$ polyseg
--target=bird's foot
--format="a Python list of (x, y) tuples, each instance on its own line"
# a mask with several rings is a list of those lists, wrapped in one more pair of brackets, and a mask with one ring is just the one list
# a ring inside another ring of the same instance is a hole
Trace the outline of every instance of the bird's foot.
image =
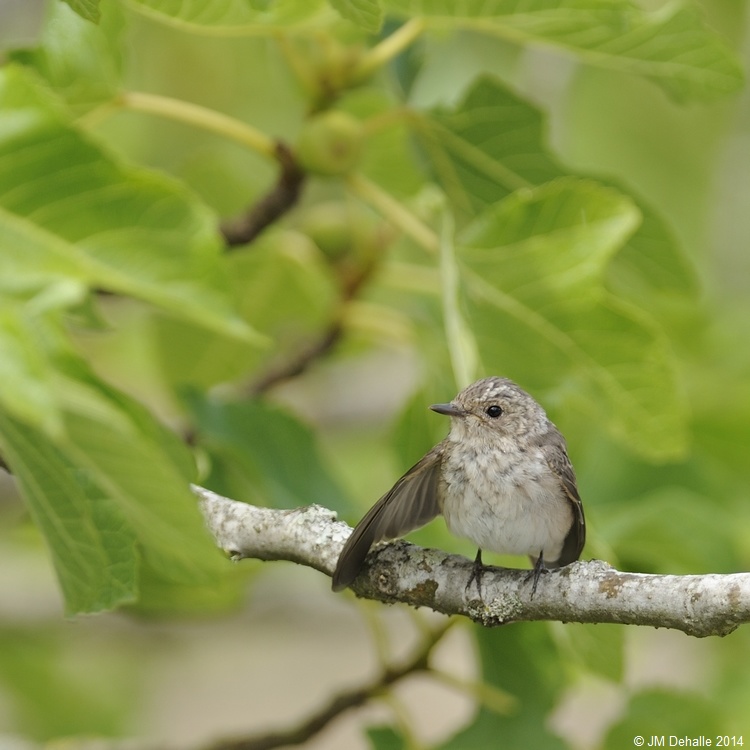
[(530, 598), (533, 598), (537, 588), (538, 582), (542, 574), (546, 574), (550, 571), (545, 565), (542, 551), (534, 562), (534, 566), (524, 579), (525, 583), (533, 579), (533, 584)]
[(482, 562), (481, 549), (479, 549), (475, 558), (470, 576), (464, 591), (468, 591), (472, 583), (476, 580), (479, 597), (482, 598), (481, 586), (481, 582), (485, 569), (485, 567)]

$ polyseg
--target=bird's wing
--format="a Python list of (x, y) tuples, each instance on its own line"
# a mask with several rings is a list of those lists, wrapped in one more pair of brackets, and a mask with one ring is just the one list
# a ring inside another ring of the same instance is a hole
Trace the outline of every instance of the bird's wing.
[(558, 433), (553, 440), (546, 442), (541, 447), (548, 464), (560, 481), (561, 487), (573, 510), (573, 522), (564, 541), (562, 551), (557, 563), (561, 567), (579, 559), (585, 543), (585, 521), (582, 503), (578, 490), (574, 471), (568, 456), (564, 438)]
[(371, 546), (378, 541), (401, 536), (426, 524), (440, 513), (438, 494), (444, 445), (439, 444), (403, 475), (389, 491), (381, 497), (360, 521), (347, 541), (341, 553), (333, 577), (333, 590), (338, 591), (351, 584), (357, 575)]

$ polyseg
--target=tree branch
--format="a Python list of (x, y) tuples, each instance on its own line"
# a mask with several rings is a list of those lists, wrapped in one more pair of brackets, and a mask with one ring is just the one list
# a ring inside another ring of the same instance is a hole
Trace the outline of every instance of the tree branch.
[(353, 299), (372, 274), (377, 265), (377, 260), (374, 256), (370, 261), (362, 264), (340, 280), (341, 294), (338, 311), (318, 340), (304, 347), (287, 361), (270, 370), (251, 383), (246, 389), (246, 394), (250, 397), (257, 397), (279, 384), (303, 374), (318, 360), (334, 349), (342, 338), (345, 332), (344, 321), (346, 305)]
[(290, 148), (278, 140), (275, 144), (275, 156), (281, 168), (280, 174), (272, 189), (256, 203), (242, 216), (222, 222), (220, 230), (228, 247), (234, 247), (251, 243), (261, 232), (291, 209), (298, 202), (305, 179), (305, 174), (298, 165)]
[(277, 385), (302, 374), (317, 360), (334, 348), (341, 338), (344, 330), (339, 320), (334, 320), (329, 327), (321, 336), (319, 340), (304, 348), (289, 361), (266, 373), (250, 384), (246, 391), (248, 396), (257, 397)]
[[(466, 589), (473, 563), (462, 557), (397, 541), (375, 548), (352, 588), (358, 596), (388, 603), (401, 602), (417, 607), (425, 606), (442, 613), (463, 615), (484, 626), (495, 626), (517, 621), (552, 620), (587, 623), (620, 623), (677, 629), (694, 636), (726, 635), (750, 620), (750, 573), (691, 575), (655, 575), (621, 572), (601, 561), (578, 562), (544, 576), (533, 599), (526, 571), (488, 568), (482, 578), (481, 598), (475, 585)], [(203, 488), (194, 486), (208, 525), (219, 545), (235, 559), (287, 560), (311, 567), (331, 576), (342, 547), (352, 529), (336, 519), (335, 513), (316, 504), (288, 511), (260, 508), (219, 496)]]

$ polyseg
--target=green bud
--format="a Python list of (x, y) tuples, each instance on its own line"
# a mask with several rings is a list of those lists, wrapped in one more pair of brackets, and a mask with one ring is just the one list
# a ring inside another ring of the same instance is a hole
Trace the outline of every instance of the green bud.
[(345, 204), (331, 201), (317, 204), (307, 209), (302, 216), (299, 226), (329, 259), (335, 261), (350, 253), (356, 241), (353, 235), (350, 211)]
[(363, 131), (361, 123), (356, 119), (343, 112), (331, 110), (313, 116), (306, 123), (300, 135), (297, 145), (297, 157), (301, 166), (308, 172), (324, 176), (336, 176), (346, 174), (355, 167), (361, 156), (363, 141)]

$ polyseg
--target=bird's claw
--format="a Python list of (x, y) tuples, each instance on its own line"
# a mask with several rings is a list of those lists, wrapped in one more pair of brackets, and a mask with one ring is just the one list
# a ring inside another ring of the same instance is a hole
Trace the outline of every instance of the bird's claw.
[(540, 553), (534, 564), (534, 566), (524, 578), (524, 582), (527, 582), (533, 579), (533, 584), (530, 598), (533, 598), (537, 588), (538, 582), (542, 574), (546, 574), (550, 571), (545, 565), (543, 557), (543, 553)]

